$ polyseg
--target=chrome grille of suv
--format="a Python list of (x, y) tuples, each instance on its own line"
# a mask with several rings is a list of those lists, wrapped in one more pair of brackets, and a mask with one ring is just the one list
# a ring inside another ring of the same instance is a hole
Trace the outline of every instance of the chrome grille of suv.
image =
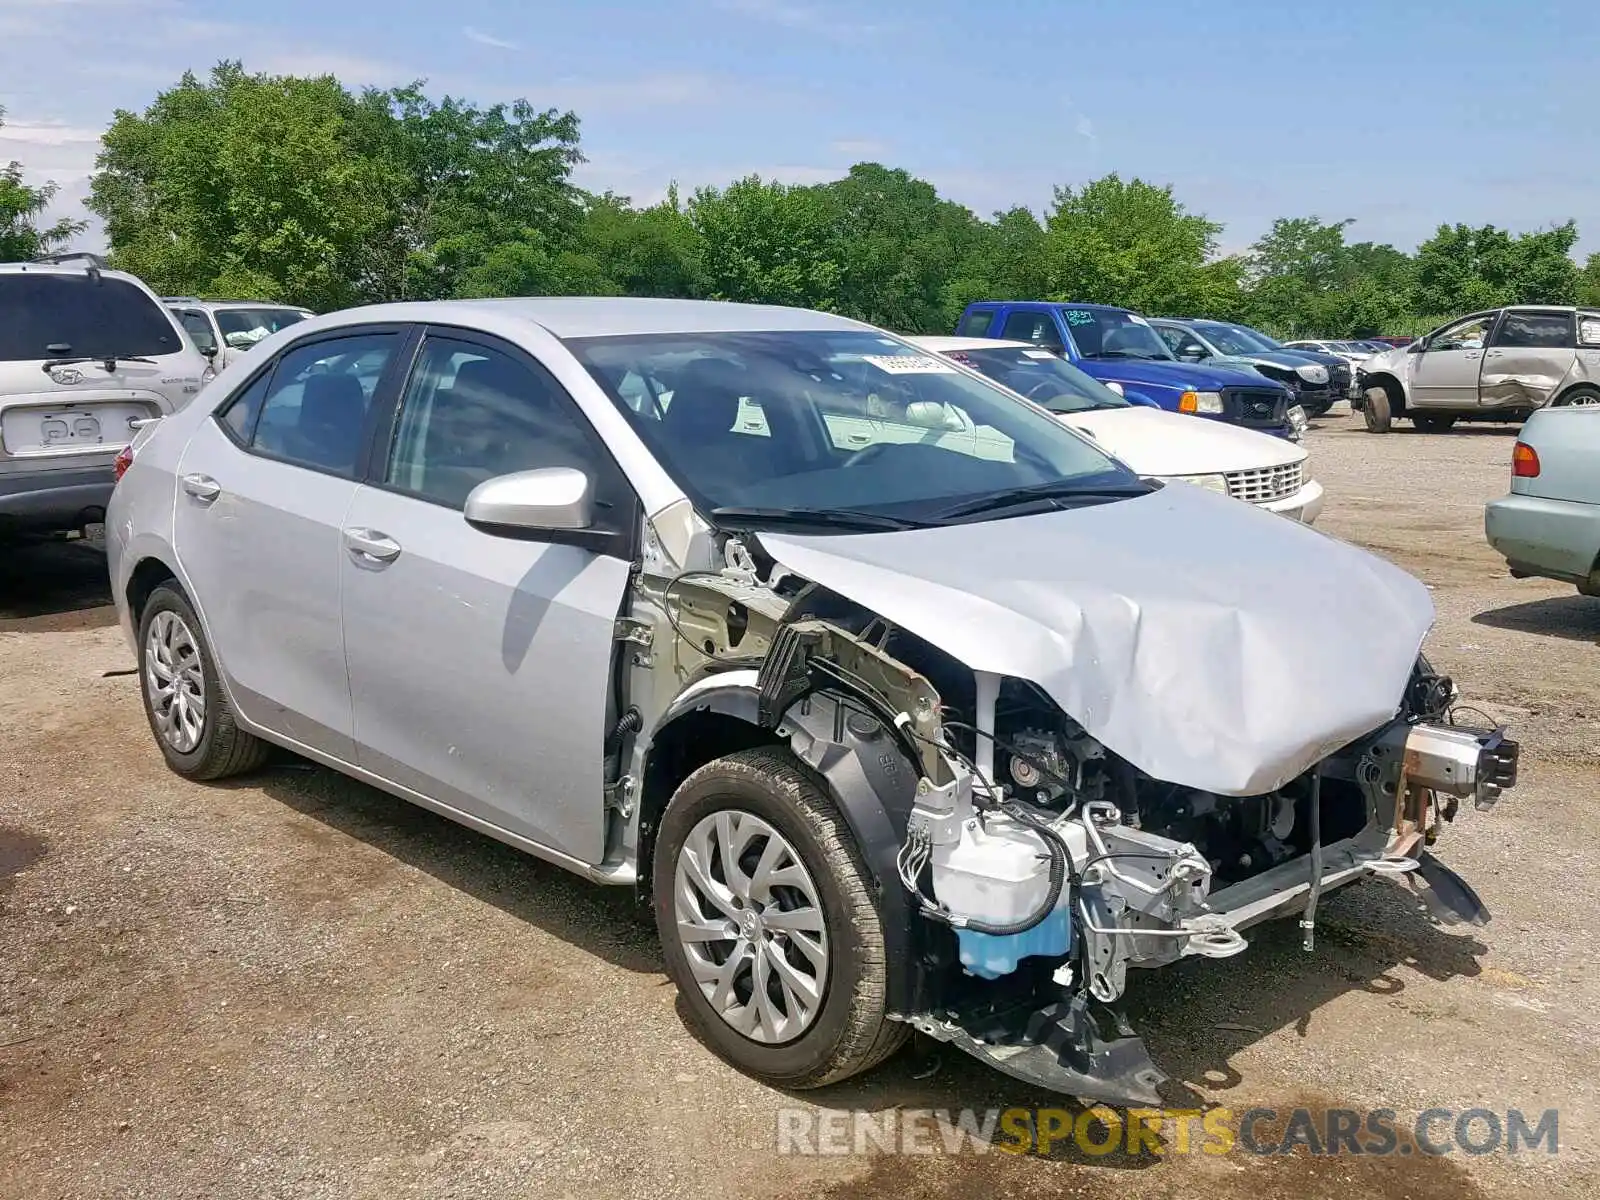
[(1230, 496), (1257, 505), (1291, 497), (1301, 489), (1303, 482), (1303, 463), (1298, 462), (1279, 466), (1225, 473)]

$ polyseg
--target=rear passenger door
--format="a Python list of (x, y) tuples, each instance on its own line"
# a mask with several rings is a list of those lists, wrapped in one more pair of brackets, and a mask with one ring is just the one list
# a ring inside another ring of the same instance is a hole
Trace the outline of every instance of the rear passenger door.
[[(342, 514), (340, 562), (344, 635), (359, 766), (472, 823), (496, 827), (590, 865), (603, 861), (605, 835), (603, 741), (610, 720), (614, 629), (627, 588), (639, 501), (579, 408), (540, 363), (519, 348), (472, 332), (429, 328), (386, 430), (380, 433), (368, 479)], [(611, 535), (607, 550), (592, 539), (521, 540), (484, 533), (465, 523), (462, 507), (473, 487), (501, 474), (557, 466), (582, 468), (593, 480), (597, 527)]]
[(175, 545), (182, 567), (237, 706), (248, 721), (317, 752), (353, 763), (352, 715), (340, 620), (339, 595), (343, 524), (365, 466), (377, 415), (401, 371), (408, 335), (406, 327), (376, 326), (298, 342), (273, 358), (198, 428), (180, 458), (174, 519)]
[(1480, 379), (1481, 402), (1486, 405), (1543, 405), (1550, 401), (1572, 372), (1577, 358), (1575, 320), (1572, 312), (1507, 309), (1490, 339)]

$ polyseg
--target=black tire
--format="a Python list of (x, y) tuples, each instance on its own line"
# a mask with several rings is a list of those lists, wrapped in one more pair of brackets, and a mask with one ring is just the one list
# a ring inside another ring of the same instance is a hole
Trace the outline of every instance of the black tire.
[(1563, 407), (1600, 405), (1600, 389), (1590, 385), (1577, 385), (1566, 392), (1557, 400), (1557, 405)]
[(1451, 430), (1458, 420), (1457, 416), (1446, 414), (1416, 414), (1412, 416), (1413, 425), (1420, 431), (1426, 433), (1445, 433)]
[[(730, 755), (699, 768), (680, 786), (663, 815), (655, 851), (652, 878), (654, 909), (668, 973), (677, 985), (691, 1028), (714, 1052), (740, 1070), (777, 1088), (798, 1089), (821, 1087), (865, 1071), (892, 1055), (910, 1034), (908, 1025), (887, 1020), (887, 948), (873, 885), (850, 830), (821, 785), (786, 750), (759, 748)], [(824, 921), (829, 967), (816, 1015), (797, 1037), (783, 1042), (760, 1043), (733, 1028), (702, 993), (678, 933), (675, 900), (677, 866), (682, 847), (702, 820), (723, 810), (753, 814), (787, 839), (814, 885)]]
[[(239, 727), (234, 713), (221, 686), (214, 658), (192, 605), (175, 583), (165, 583), (153, 589), (140, 615), (138, 649), (140, 694), (151, 731), (171, 770), (196, 782), (216, 780), (256, 769), (266, 761), (272, 747)], [(162, 732), (151, 692), (150, 632), (157, 619), (166, 612), (174, 615), (183, 625), (192, 640), (204, 686), (204, 707), (198, 743), (187, 752), (174, 746)]]
[(1372, 433), (1382, 434), (1390, 432), (1392, 427), (1392, 419), (1389, 393), (1385, 387), (1379, 385), (1367, 388), (1363, 413), (1367, 430)]

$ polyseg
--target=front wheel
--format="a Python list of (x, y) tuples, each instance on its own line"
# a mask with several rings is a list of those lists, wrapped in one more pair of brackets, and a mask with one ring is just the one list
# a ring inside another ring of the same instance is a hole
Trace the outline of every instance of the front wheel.
[(1367, 430), (1372, 433), (1389, 433), (1392, 426), (1392, 418), (1389, 393), (1385, 387), (1375, 386), (1367, 389), (1363, 413)]
[(704, 1042), (737, 1068), (777, 1087), (800, 1089), (823, 1086), (866, 1070), (889, 1056), (904, 1040), (909, 1027), (886, 1019), (887, 945), (870, 878), (846, 823), (822, 788), (786, 751), (761, 747), (719, 759), (695, 771), (677, 790), (662, 819), (652, 873), (653, 903), (668, 972), (679, 988), (691, 1026)]

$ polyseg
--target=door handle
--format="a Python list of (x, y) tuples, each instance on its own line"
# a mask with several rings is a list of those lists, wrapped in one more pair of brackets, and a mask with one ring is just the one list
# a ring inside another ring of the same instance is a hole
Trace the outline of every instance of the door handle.
[(381, 563), (391, 562), (400, 555), (402, 548), (395, 540), (380, 532), (368, 529), (345, 529), (344, 538), (347, 548), (355, 555)]
[(190, 474), (182, 477), (182, 487), (186, 494), (204, 503), (210, 503), (218, 498), (222, 489), (216, 481), (210, 477), (202, 474)]
[(872, 434), (854, 433), (846, 433), (846, 440), (851, 443), (860, 445), (864, 445), (872, 440)]

